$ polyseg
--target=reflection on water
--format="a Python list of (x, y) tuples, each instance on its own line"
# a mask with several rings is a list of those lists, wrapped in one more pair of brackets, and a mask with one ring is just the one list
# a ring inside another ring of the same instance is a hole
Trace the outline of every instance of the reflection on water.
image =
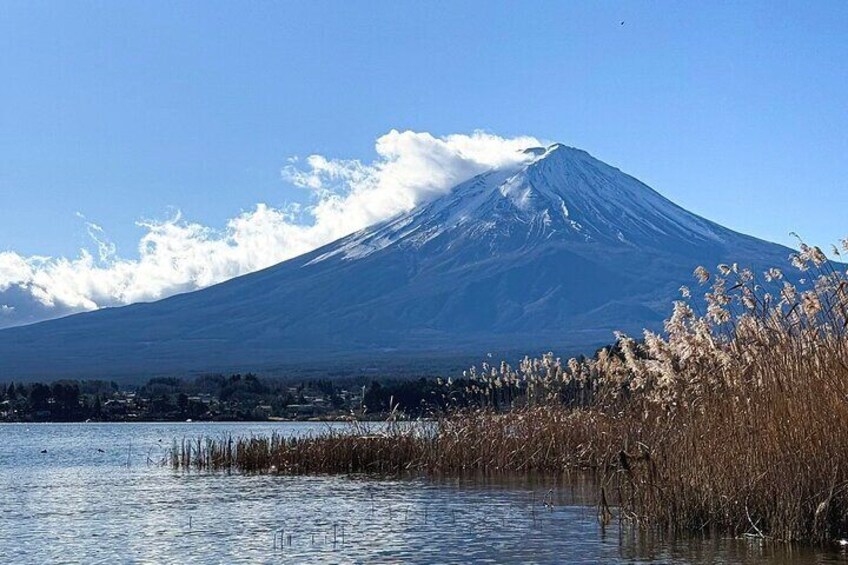
[(229, 563), (393, 563), (511, 562), (560, 563), (848, 563), (845, 553), (770, 546), (747, 540), (715, 539), (662, 540), (614, 524), (603, 529), (596, 519), (591, 488), (577, 481), (465, 479), (395, 480), (331, 476), (291, 477), (177, 473), (157, 464), (175, 439), (224, 434), (243, 435), (271, 433), (301, 434), (318, 432), (324, 424), (194, 424), (76, 424), (0, 425), (0, 563), (84, 562)]

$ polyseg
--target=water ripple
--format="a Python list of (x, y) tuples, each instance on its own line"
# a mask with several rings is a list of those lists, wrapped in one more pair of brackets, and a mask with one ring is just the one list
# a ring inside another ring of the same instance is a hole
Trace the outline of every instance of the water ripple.
[[(741, 540), (656, 541), (616, 526), (601, 528), (585, 491), (578, 485), (568, 486), (541, 481), (428, 480), (420, 479), (397, 480), (332, 476), (287, 477), (181, 473), (149, 462), (162, 458), (174, 439), (204, 436), (265, 434), (274, 431), (303, 435), (325, 429), (319, 424), (86, 424), (0, 425), (0, 562), (5, 563), (463, 563), (655, 563), (828, 563), (846, 560), (842, 553), (767, 547)], [(553, 488), (553, 508), (544, 507), (540, 501)]]

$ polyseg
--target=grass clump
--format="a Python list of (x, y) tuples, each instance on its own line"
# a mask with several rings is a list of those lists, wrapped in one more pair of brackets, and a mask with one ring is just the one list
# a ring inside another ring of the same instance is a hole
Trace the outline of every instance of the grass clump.
[(169, 461), (175, 469), (215, 470), (249, 472), (274, 472), (290, 474), (348, 473), (402, 474), (413, 472), (437, 474), (542, 472), (559, 473), (570, 468), (586, 469), (596, 464), (590, 455), (597, 449), (592, 445), (594, 436), (603, 426), (604, 415), (595, 411), (573, 411), (554, 406), (540, 406), (531, 408), (520, 408), (501, 414), (486, 408), (453, 413), (434, 422), (409, 423), (405, 422), (390, 423), (375, 432), (366, 427), (353, 425), (348, 429), (329, 428), (316, 436), (290, 437), (278, 434), (261, 437), (247, 437), (174, 442)]

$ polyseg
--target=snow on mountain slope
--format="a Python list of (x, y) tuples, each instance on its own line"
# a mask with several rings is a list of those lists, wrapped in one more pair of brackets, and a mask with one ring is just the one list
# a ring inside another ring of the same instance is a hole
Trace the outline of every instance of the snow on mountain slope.
[(488, 171), (456, 187), (453, 191), (409, 212), (274, 267), (202, 290), (151, 303), (99, 311), (0, 332), (0, 378), (127, 375), (234, 369), (254, 369), (388, 361), (399, 366), (413, 359), (449, 358), (473, 360), (490, 351), (504, 353), (587, 350), (611, 340), (613, 330), (635, 331), (659, 325), (680, 285), (689, 283), (695, 265), (735, 261), (762, 269), (784, 262), (791, 250), (728, 230), (682, 209), (637, 180), (577, 149), (556, 145), (528, 150), (528, 163), (508, 169)]
[(542, 241), (553, 238), (576, 241), (630, 244), (634, 246), (656, 248), (667, 244), (694, 243), (721, 244), (728, 230), (692, 214), (677, 206), (637, 180), (593, 158), (584, 151), (557, 144), (541, 152), (532, 164), (513, 170), (493, 171), (479, 176), (459, 186), (450, 194), (401, 217), (377, 227), (365, 230), (316, 258), (315, 263), (340, 254), (347, 259), (361, 258), (398, 242), (415, 249), (445, 234), (488, 243), (494, 246), (515, 244), (516, 231), (524, 233), (526, 241)]

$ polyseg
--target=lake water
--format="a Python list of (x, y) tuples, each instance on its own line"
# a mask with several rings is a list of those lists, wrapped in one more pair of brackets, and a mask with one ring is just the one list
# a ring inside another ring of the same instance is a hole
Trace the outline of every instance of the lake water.
[(572, 563), (847, 563), (844, 552), (768, 546), (755, 541), (726, 539), (661, 541), (616, 525), (600, 527), (585, 488), (524, 479), (515, 481), (395, 479), (391, 480), (336, 476), (295, 477), (181, 473), (159, 465), (174, 439), (227, 435), (318, 433), (325, 425), (306, 423), (200, 423), (164, 424), (58, 424), (0, 425), (0, 563), (465, 563), (469, 562)]

